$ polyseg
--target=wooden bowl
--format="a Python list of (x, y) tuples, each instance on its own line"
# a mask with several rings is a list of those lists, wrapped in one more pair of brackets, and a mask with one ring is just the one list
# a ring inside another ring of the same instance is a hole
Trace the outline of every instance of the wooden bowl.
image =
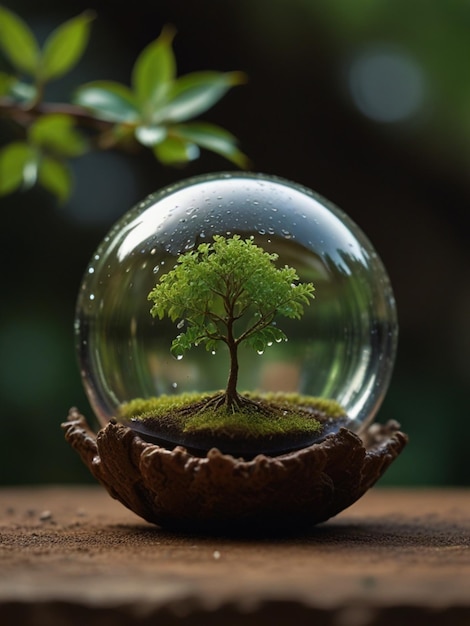
[(112, 496), (145, 520), (170, 529), (194, 532), (210, 532), (265, 533), (302, 530), (326, 520), (354, 503), (378, 480), (407, 443), (407, 436), (399, 430), (399, 425), (392, 421), (383, 426), (374, 423), (360, 436), (345, 428), (317, 443), (279, 456), (258, 455), (250, 461), (221, 453), (215, 446), (204, 456), (195, 456), (179, 445), (172, 450), (145, 441), (131, 429), (118, 423), (110, 423), (96, 434), (90, 429), (84, 416), (73, 408), (63, 426), (66, 439), (79, 454), (94, 476)]

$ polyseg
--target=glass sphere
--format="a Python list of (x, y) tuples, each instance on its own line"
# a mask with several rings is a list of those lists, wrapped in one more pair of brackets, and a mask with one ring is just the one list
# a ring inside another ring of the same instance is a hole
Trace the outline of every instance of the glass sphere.
[(188, 179), (154, 193), (123, 216), (110, 231), (92, 257), (79, 292), (75, 326), (77, 347), (84, 385), (92, 407), (102, 425), (116, 415), (119, 406), (136, 398), (145, 398), (191, 391), (217, 391), (225, 388), (229, 367), (228, 351), (221, 349), (212, 354), (202, 346), (193, 348), (177, 360), (170, 352), (171, 343), (178, 333), (177, 325), (166, 318), (162, 320), (152, 318), (147, 296), (163, 274), (173, 268), (179, 255), (213, 239), (213, 235), (253, 237), (254, 243), (270, 253), (278, 253), (278, 267), (286, 265), (295, 268), (300, 280), (315, 284), (315, 298), (299, 321), (280, 317), (277, 323), (289, 339), (280, 343), (275, 342), (261, 354), (241, 344), (239, 350), (240, 371), (238, 383), (240, 393), (246, 390), (291, 392), (335, 400), (345, 409), (351, 429), (356, 431), (373, 419), (388, 387), (396, 352), (397, 324), (394, 297), (386, 271), (374, 248), (360, 229), (345, 213), (305, 187), (276, 177), (249, 173), (220, 173)]

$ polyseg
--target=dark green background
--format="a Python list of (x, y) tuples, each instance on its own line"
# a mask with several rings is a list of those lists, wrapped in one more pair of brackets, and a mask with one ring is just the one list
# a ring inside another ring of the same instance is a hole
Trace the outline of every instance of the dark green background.
[[(280, 175), (311, 187), (343, 208), (364, 229), (383, 259), (395, 288), (401, 328), (398, 357), (392, 385), (377, 419), (397, 418), (412, 438), (409, 447), (382, 480), (383, 484), (460, 485), (469, 483), (470, 420), (467, 412), (470, 371), (470, 302), (468, 217), (470, 200), (470, 5), (463, 0), (399, 0), (378, 2), (370, 0), (188, 0), (105, 2), (14, 0), (3, 4), (20, 13), (43, 39), (57, 24), (89, 7), (97, 11), (90, 47), (78, 69), (49, 88), (49, 99), (65, 99), (75, 84), (99, 78), (127, 81), (133, 61), (144, 45), (156, 37), (166, 22), (177, 26), (175, 49), (181, 73), (204, 69), (245, 70), (250, 82), (232, 92), (204, 118), (227, 127), (238, 136), (256, 171)], [(91, 415), (80, 381), (73, 345), (74, 300), (88, 259), (113, 222), (136, 202), (158, 188), (186, 176), (232, 168), (221, 159), (208, 154), (182, 171), (161, 168), (146, 154), (128, 156), (112, 153), (95, 155), (75, 161), (76, 190), (69, 204), (59, 209), (46, 193), (35, 190), (0, 200), (1, 309), (0, 314), (0, 482), (4, 484), (91, 481), (88, 472), (64, 440), (59, 426), (72, 404)], [(416, 88), (422, 97), (406, 117), (394, 122), (377, 121), (360, 111), (350, 89), (351, 68), (362, 58), (375, 59), (384, 53), (401, 62), (406, 78), (386, 66), (376, 78), (376, 89), (385, 111)], [(3, 143), (15, 136), (15, 128), (0, 120), (0, 138)]]

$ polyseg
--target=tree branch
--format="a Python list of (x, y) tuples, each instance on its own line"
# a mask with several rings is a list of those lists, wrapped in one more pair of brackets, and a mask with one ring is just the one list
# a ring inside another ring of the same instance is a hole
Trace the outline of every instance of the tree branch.
[(264, 328), (270, 324), (273, 320), (275, 316), (277, 309), (275, 309), (267, 315), (262, 315), (258, 321), (249, 328), (242, 333), (236, 340), (236, 345), (238, 345), (243, 341), (256, 332)]
[(115, 122), (99, 119), (92, 115), (84, 108), (80, 106), (67, 103), (46, 103), (42, 102), (32, 106), (23, 105), (10, 98), (4, 97), (0, 99), (0, 115), (4, 117), (8, 117), (22, 125), (27, 125), (44, 115), (53, 114), (64, 114), (73, 118), (78, 125), (90, 128), (101, 132), (109, 130), (115, 126)]

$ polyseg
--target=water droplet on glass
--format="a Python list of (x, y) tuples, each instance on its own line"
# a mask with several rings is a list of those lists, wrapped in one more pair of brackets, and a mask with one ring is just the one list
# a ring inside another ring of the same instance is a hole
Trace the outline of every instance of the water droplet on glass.
[(172, 386), (173, 389), (177, 389), (178, 385), (176, 382), (173, 382), (171, 386)]
[(176, 360), (181, 361), (183, 359), (183, 355), (181, 354), (179, 354), (175, 356)]
[(264, 354), (264, 350), (257, 350), (257, 354), (259, 355), (263, 355)]

